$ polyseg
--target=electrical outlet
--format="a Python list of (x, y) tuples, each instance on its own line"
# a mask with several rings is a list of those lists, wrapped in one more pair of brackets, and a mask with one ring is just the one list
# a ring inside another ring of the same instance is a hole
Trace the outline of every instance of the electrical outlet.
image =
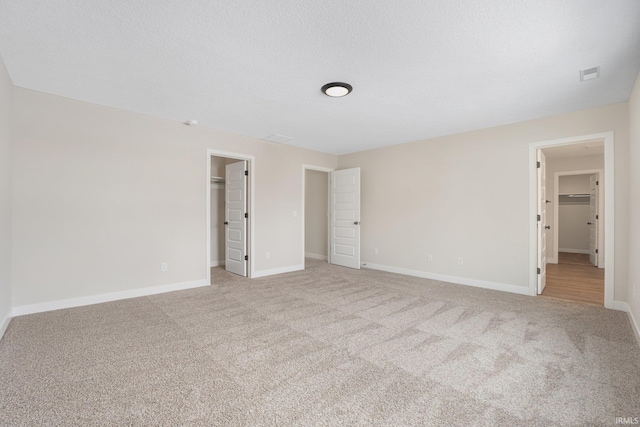
[(168, 271), (168, 264), (166, 262), (162, 262), (164, 263), (161, 263), (161, 271), (164, 272)]
[(457, 259), (458, 265), (463, 265), (463, 257), (458, 257), (458, 261)]
[(270, 259), (271, 255), (270, 252), (266, 252), (265, 255), (265, 257), (267, 260)]
[(378, 255), (379, 253), (378, 248), (374, 248), (374, 255)]
[(433, 262), (433, 256), (432, 254), (428, 254), (427, 260), (429, 261), (427, 262)]

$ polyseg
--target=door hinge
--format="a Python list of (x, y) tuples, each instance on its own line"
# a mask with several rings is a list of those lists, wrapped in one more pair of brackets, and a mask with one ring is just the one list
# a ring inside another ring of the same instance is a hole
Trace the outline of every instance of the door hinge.
[(596, 248), (595, 253), (598, 254), (598, 249), (597, 250)]
[(536, 162), (537, 168), (541, 168), (541, 162), (538, 161)]
[(599, 181), (596, 181), (596, 185), (599, 185)]
[(537, 221), (541, 221), (541, 215), (537, 215)]
[(599, 215), (596, 215), (596, 219), (599, 219)]
[(245, 170), (244, 173), (245, 176), (248, 176), (248, 170)]
[(541, 269), (539, 268), (537, 268), (537, 274), (541, 274)]
[(248, 218), (248, 213), (245, 213), (244, 216), (246, 218)]
[(248, 255), (245, 255), (244, 259), (246, 260), (244, 261), (248, 261)]

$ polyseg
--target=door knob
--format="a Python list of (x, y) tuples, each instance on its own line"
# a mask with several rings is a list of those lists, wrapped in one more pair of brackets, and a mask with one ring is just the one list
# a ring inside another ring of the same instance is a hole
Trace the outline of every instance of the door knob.
[(592, 222), (588, 222), (587, 225), (592, 225)]
[(224, 225), (228, 225), (228, 221), (226, 221), (225, 220)]
[(358, 225), (361, 223), (357, 221), (356, 222), (355, 220), (354, 225)]
[(548, 224), (547, 226), (546, 224), (545, 229), (550, 229), (551, 228)]

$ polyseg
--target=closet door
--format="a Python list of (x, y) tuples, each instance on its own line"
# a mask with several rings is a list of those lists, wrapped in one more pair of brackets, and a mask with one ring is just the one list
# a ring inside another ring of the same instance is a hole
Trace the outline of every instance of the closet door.
[(243, 276), (247, 276), (247, 217), (247, 161), (240, 161), (226, 166), (225, 193), (225, 269), (230, 272)]

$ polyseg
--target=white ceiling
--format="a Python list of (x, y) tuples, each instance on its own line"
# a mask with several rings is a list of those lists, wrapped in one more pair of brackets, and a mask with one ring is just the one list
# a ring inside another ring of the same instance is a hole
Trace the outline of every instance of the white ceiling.
[[(339, 154), (568, 112), (627, 100), (640, 66), (640, 0), (547, 0), (525, 1), (501, 0), (347, 0), (280, 0), (266, 1), (202, 0), (4, 0), (0, 2), (0, 51), (15, 85), (77, 99), (181, 121), (197, 119), (200, 125), (262, 138), (275, 134), (293, 138), (289, 144)], [(332, 99), (320, 93), (320, 87), (331, 80), (351, 83), (355, 90), (346, 98)], [(579, 70), (601, 65), (600, 79), (579, 83)]]
[(604, 140), (600, 140), (598, 141), (592, 141), (583, 143), (566, 145), (548, 148), (544, 148), (543, 151), (547, 160), (551, 159), (572, 158), (585, 156), (604, 155)]

